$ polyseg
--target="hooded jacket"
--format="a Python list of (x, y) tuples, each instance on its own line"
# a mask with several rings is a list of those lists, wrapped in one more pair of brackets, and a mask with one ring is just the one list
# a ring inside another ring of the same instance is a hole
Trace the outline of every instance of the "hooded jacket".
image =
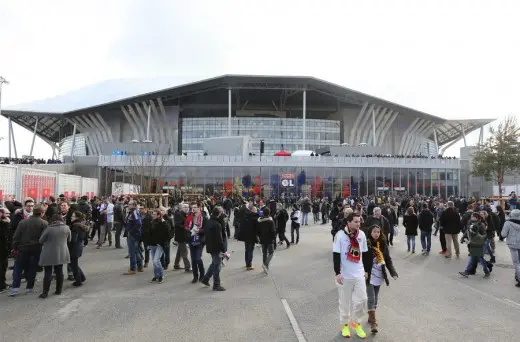
[(505, 223), (501, 233), (502, 237), (506, 238), (506, 240), (508, 247), (516, 249), (520, 249), (520, 220), (514, 219), (508, 219)]
[(261, 244), (273, 244), (276, 238), (276, 231), (273, 219), (270, 217), (259, 217), (257, 221), (257, 233), (259, 237)]

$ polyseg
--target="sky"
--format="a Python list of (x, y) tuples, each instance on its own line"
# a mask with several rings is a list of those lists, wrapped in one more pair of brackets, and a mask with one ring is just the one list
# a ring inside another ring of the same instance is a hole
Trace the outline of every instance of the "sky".
[[(56, 0), (1, 0), (0, 5), (0, 74), (11, 82), (3, 87), (2, 108), (48, 98), (96, 83), (112, 79), (168, 77), (206, 78), (227, 74), (301, 75), (316, 77), (441, 117), (451, 119), (502, 118), (511, 114), (520, 117), (520, 102), (515, 100), (520, 92), (520, 24), (517, 15), (520, 11), (520, 1), (482, 1), (476, 0), (438, 1), (373, 1), (237, 0), (204, 1), (200, 0), (78, 0), (74, 1)], [(29, 153), (32, 133), (16, 125), (14, 129), (19, 155)], [(0, 118), (0, 157), (8, 154), (6, 119)], [(53, 154), (48, 145), (37, 137), (34, 156), (48, 158)], [(446, 155), (458, 155), (461, 142), (446, 151)], [(467, 137), (468, 144), (476, 142), (479, 136), (477, 131)]]

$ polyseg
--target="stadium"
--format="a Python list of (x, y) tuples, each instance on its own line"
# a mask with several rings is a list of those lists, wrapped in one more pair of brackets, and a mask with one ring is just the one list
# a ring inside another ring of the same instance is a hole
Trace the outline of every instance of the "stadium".
[[(62, 108), (51, 104), (15, 107), (2, 110), (3, 116), (29, 130), (52, 146), (57, 157), (75, 165), (75, 173), (82, 176), (99, 178), (102, 193), (110, 193), (112, 182), (136, 184), (142, 189), (167, 185), (198, 193), (237, 192), (270, 195), (290, 192), (310, 196), (358, 196), (395, 193), (419, 194), (444, 197), (475, 194), (468, 178), (469, 163), (465, 160), (440, 157), (444, 151), (471, 132), (495, 120), (447, 120), (312, 77), (226, 75), (209, 79), (174, 85), (165, 89), (105, 101)], [(65, 100), (56, 97), (54, 104)]]

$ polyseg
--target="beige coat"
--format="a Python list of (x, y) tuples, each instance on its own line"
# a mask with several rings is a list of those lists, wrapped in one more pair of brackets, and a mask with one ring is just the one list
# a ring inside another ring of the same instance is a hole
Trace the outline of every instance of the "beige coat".
[(39, 262), (40, 266), (48, 266), (61, 265), (70, 263), (70, 256), (67, 243), (71, 240), (71, 232), (68, 226), (61, 222), (53, 222), (43, 232), (39, 241), (43, 245)]

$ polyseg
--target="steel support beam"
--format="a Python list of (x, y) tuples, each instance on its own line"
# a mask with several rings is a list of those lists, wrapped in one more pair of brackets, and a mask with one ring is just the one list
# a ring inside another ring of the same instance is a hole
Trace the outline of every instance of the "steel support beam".
[(33, 135), (32, 142), (30, 150), (29, 156), (33, 156), (33, 151), (36, 135), (38, 126), (39, 118), (40, 117), (36, 117), (36, 120)]
[(465, 125), (461, 124), (461, 127), (464, 144), (464, 147), (467, 147), (466, 137), (465, 132), (464, 126)]
[(232, 91), (230, 87), (228, 90), (228, 136), (231, 137), (232, 135)]
[(478, 143), (479, 147), (479, 150), (484, 143), (484, 127), (482, 127), (484, 126), (480, 127), (479, 139)]
[(74, 151), (75, 147), (76, 131), (76, 123), (74, 123), (73, 130), (72, 140), (71, 157), (73, 161), (74, 159)]
[(439, 147), (438, 143), (437, 132), (436, 128), (433, 129), (434, 140), (436, 148), (436, 156), (440, 155), (439, 154)]
[[(372, 121), (373, 139), (373, 146), (377, 146), (376, 131), (376, 125), (375, 112), (376, 111), (372, 110)], [(386, 107), (385, 110), (383, 111), (386, 111)]]
[[(12, 141), (11, 139), (12, 135), (11, 134), (12, 125), (11, 127), (12, 120), (11, 122), (11, 118), (9, 115), (8, 120), (8, 149), (9, 147), (8, 157), (11, 158), (11, 149), (12, 151), (11, 142)], [(1, 114), (1, 110), (0, 108), (0, 112)], [(1, 102), (0, 105), (1, 107)]]
[(303, 109), (303, 133), (302, 138), (303, 136), (302, 143), (302, 150), (305, 150), (306, 148), (306, 90), (303, 90), (303, 105), (302, 103)]

